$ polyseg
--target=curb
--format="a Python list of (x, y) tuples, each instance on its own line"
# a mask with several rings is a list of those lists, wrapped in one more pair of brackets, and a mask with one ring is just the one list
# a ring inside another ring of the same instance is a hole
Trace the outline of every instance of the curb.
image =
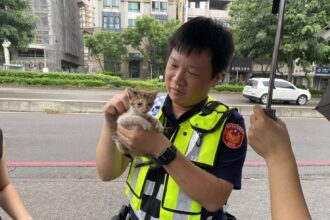
[(103, 107), (106, 102), (104, 101), (97, 101), (75, 100), (60, 100), (38, 99), (5, 99), (1, 98), (0, 101), (0, 111), (5, 112), (3, 111), (10, 112), (47, 112), (70, 113), (103, 113)]
[[(74, 100), (65, 100), (43, 99), (18, 99), (0, 98), (0, 112), (42, 112), (65, 113), (103, 113), (103, 107), (107, 101)], [(319, 118), (323, 118), (323, 115), (322, 115), (312, 107), (292, 106), (273, 106), (276, 111), (276, 116), (281, 117), (300, 117)], [(231, 105), (238, 109), (241, 115), (246, 116), (251, 115), (252, 111), (253, 105)]]

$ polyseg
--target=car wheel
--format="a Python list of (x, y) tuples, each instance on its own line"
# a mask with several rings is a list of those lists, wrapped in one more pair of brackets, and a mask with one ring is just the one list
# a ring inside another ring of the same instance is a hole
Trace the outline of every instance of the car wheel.
[(260, 99), (260, 102), (263, 104), (267, 104), (268, 94), (263, 94)]
[(296, 103), (299, 105), (305, 105), (307, 102), (307, 97), (304, 95), (300, 95), (297, 100)]

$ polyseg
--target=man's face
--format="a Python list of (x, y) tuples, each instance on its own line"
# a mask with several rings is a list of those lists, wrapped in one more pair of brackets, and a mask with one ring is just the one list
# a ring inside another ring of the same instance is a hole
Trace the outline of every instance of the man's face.
[(178, 105), (186, 108), (190, 108), (204, 99), (207, 95), (211, 87), (217, 84), (223, 74), (219, 73), (212, 79), (212, 73), (211, 58), (210, 54), (204, 51), (200, 54), (194, 51), (188, 56), (184, 54), (179, 53), (177, 50), (173, 49), (170, 55), (166, 66), (165, 75), (165, 80), (168, 93), (171, 99), (174, 103)]

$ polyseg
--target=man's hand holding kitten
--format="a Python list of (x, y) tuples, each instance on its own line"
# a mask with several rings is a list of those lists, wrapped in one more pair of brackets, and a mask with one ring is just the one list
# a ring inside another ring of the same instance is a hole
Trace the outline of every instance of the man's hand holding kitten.
[[(163, 128), (159, 121), (148, 114), (148, 113), (152, 107), (158, 91), (150, 91), (130, 89), (125, 89), (128, 97), (129, 109), (118, 117), (117, 116), (117, 120), (118, 128), (129, 129), (125, 132), (121, 133), (117, 132), (113, 137), (116, 143), (118, 149), (121, 153), (128, 154), (134, 156), (151, 155), (151, 149), (143, 149), (143, 143), (138, 143), (144, 139), (140, 136), (149, 135), (144, 133), (149, 133), (153, 135), (162, 134)], [(137, 135), (135, 137), (129, 135)]]

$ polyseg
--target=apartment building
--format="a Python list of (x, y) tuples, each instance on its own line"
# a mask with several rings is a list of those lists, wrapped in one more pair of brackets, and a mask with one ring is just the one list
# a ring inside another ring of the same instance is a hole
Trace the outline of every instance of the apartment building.
[[(78, 3), (79, 8), (80, 12), (80, 28), (83, 35), (86, 34), (92, 34), (96, 31), (100, 31), (101, 27), (96, 27), (96, 8), (98, 1), (99, 0), (79, 0)], [(85, 72), (100, 72), (103, 70), (102, 69), (98, 62), (91, 56), (88, 48), (83, 46), (82, 48), (83, 54), (83, 64), (82, 71)]]
[[(171, 19), (177, 19), (177, 0), (90, 0), (93, 9), (94, 17), (94, 27), (93, 31), (103, 30), (104, 31), (122, 31), (126, 28), (135, 26), (136, 20), (139, 16), (146, 15), (153, 16), (161, 22)], [(125, 78), (140, 78), (145, 79), (149, 77), (148, 68), (144, 62), (141, 54), (137, 51), (129, 47), (127, 56), (125, 60), (122, 61), (121, 70)], [(94, 65), (92, 69), (89, 65), (93, 71), (98, 71), (101, 69)], [(89, 0), (84, 0), (83, 2), (87, 2)]]
[(61, 0), (29, 0), (30, 6), (30, 10), (26, 13), (31, 13), (38, 16), (36, 34), (36, 38), (34, 42), (28, 46), (28, 51), (17, 51), (13, 53), (11, 63), (23, 65), (26, 70), (41, 71), (70, 71), (79, 67), (82, 63), (82, 40), (80, 28), (78, 1), (74, 0), (67, 1)]
[(96, 17), (95, 22), (96, 27), (102, 27), (103, 30), (107, 30), (120, 31), (125, 28), (134, 26), (136, 21), (137, 17), (144, 15), (148, 15), (153, 16), (157, 19), (163, 22), (169, 19), (176, 19), (176, 0), (120, 0), (103, 0), (101, 1), (96, 1), (95, 8)]
[(187, 20), (198, 16), (202, 16), (209, 17), (215, 19), (219, 22), (225, 26), (229, 26), (229, 22), (230, 18), (229, 14), (230, 4), (233, 0), (192, 0), (190, 1), (185, 1), (184, 5), (188, 5), (188, 9), (184, 9), (185, 12), (183, 14), (187, 13), (186, 14), (185, 16)]

